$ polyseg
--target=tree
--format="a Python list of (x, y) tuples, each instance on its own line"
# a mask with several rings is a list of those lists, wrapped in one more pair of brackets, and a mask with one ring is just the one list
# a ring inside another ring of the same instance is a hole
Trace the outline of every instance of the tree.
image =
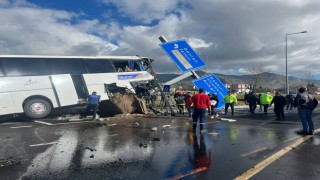
[(266, 85), (266, 81), (265, 83), (263, 76), (263, 73), (269, 72), (269, 70), (265, 68), (262, 64), (253, 64), (251, 68), (249, 69), (248, 70), (250, 76), (249, 81), (250, 86), (251, 84), (251, 89), (255, 91), (260, 87)]
[(306, 80), (306, 86), (310, 86), (310, 85), (314, 84), (315, 76), (312, 72), (306, 72), (302, 73), (302, 79)]

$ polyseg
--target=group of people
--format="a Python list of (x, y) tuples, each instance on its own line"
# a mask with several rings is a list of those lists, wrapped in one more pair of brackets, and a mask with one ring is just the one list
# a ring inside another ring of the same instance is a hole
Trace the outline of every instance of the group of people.
[[(299, 88), (297, 96), (295, 97), (290, 93), (285, 97), (278, 92), (275, 93), (275, 96), (273, 96), (268, 92), (263, 94), (257, 95), (252, 91), (247, 95), (245, 99), (249, 104), (249, 111), (253, 114), (258, 104), (264, 108), (264, 114), (268, 114), (268, 108), (274, 104), (274, 112), (278, 120), (285, 120), (284, 112), (284, 108), (292, 110), (292, 108), (298, 108), (298, 114), (302, 124), (302, 130), (297, 132), (297, 134), (306, 135), (312, 135), (314, 132), (314, 126), (312, 118), (312, 111), (316, 108), (318, 104), (318, 100), (312, 95), (308, 93), (304, 87)], [(200, 126), (200, 131), (203, 131), (203, 126), (205, 123), (205, 118), (206, 110), (208, 107), (209, 113), (212, 112), (212, 106), (211, 102), (216, 102), (214, 101), (210, 101), (210, 97), (204, 93), (204, 91), (201, 87), (198, 94), (193, 95), (191, 99), (194, 104), (193, 127), (193, 132), (197, 131), (196, 130), (198, 119)], [(231, 108), (231, 115), (234, 115), (234, 105), (237, 104), (237, 99), (235, 95), (231, 91), (222, 99), (225, 103), (225, 115), (227, 115), (229, 106)]]
[(289, 94), (285, 97), (283, 96), (278, 92), (275, 93), (275, 96), (272, 96), (269, 92), (262, 94), (257, 95), (254, 91), (250, 91), (249, 94), (245, 94), (245, 102), (250, 105), (249, 106), (249, 112), (253, 114), (254, 114), (258, 104), (260, 105), (260, 109), (262, 112), (262, 108), (265, 115), (266, 113), (267, 115), (269, 107), (273, 105), (274, 103), (274, 113), (276, 114), (277, 118), (281, 120), (281, 119), (284, 120), (284, 107), (286, 106), (287, 111), (290, 107), (290, 110), (292, 110), (294, 106), (294, 97), (292, 93)]
[[(312, 113), (318, 104), (317, 99), (312, 95), (308, 93), (304, 87), (301, 87), (296, 97), (293, 96), (293, 94), (289, 94), (285, 97), (278, 92), (276, 92), (274, 98), (269, 92), (262, 94), (257, 95), (253, 90), (245, 97), (245, 101), (249, 104), (249, 112), (253, 114), (258, 104), (264, 108), (264, 114), (267, 114), (269, 106), (272, 106), (274, 103), (274, 112), (278, 120), (285, 120), (284, 111), (285, 105), (287, 109), (297, 108), (299, 117), (302, 123), (303, 130), (296, 132), (299, 134), (305, 135), (309, 135), (313, 134), (314, 128), (312, 117)], [(204, 130), (205, 118), (208, 109), (208, 114), (214, 117), (219, 116), (215, 110), (219, 103), (219, 97), (215, 94), (209, 95), (205, 94), (204, 89), (199, 87), (198, 93), (192, 95), (191, 93), (185, 94), (187, 95), (180, 94), (179, 98), (183, 97), (184, 102), (188, 111), (189, 117), (192, 117), (193, 121), (193, 132), (196, 132), (197, 125), (199, 120), (201, 133)], [(94, 92), (88, 96), (88, 103), (84, 117), (86, 117), (89, 111), (93, 108), (93, 118), (95, 120), (100, 100), (100, 95)], [(227, 115), (229, 107), (231, 108), (231, 115), (234, 116), (234, 105), (237, 104), (237, 100), (236, 95), (229, 91), (227, 95), (223, 98), (223, 102), (225, 102), (225, 115)]]
[[(178, 107), (180, 115), (181, 114), (185, 114), (183, 113), (188, 112), (189, 117), (191, 118), (194, 111), (194, 104), (192, 98), (194, 94), (192, 93), (188, 93), (184, 94), (181, 92), (177, 92), (174, 96), (176, 103)], [(211, 109), (212, 109), (208, 114), (213, 116), (214, 117), (220, 116), (217, 114), (216, 109), (219, 103), (219, 100), (217, 94), (210, 94), (212, 95), (208, 95), (210, 100), (211, 105)]]

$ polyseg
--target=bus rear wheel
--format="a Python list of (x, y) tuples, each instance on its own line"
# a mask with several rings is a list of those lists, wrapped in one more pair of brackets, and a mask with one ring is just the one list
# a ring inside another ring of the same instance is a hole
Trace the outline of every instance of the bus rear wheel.
[(41, 99), (29, 99), (24, 105), (23, 110), (24, 108), (24, 113), (29, 117), (35, 119), (43, 118), (50, 114), (52, 109), (50, 103), (45, 100)]

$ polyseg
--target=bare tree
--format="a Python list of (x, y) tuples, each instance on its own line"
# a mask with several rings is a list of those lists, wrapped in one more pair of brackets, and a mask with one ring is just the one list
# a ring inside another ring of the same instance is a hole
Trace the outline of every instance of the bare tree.
[(303, 73), (302, 74), (302, 79), (306, 80), (306, 85), (309, 86), (314, 84), (315, 76), (312, 72), (305, 72)]
[(266, 86), (266, 82), (264, 82), (263, 75), (263, 73), (269, 72), (269, 70), (265, 68), (262, 64), (254, 64), (249, 70), (248, 68), (249, 75), (251, 75), (249, 79), (249, 84), (253, 87), (251, 87), (255, 92), (257, 88), (264, 86)]

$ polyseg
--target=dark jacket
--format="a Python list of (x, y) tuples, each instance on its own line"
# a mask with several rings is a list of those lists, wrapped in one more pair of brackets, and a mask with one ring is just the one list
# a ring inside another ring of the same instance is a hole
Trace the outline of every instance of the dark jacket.
[(259, 99), (258, 100), (258, 96), (254, 93), (250, 93), (247, 97), (247, 102), (250, 103), (257, 103)]
[(282, 107), (286, 105), (286, 100), (284, 96), (278, 95), (279, 96), (274, 96), (271, 102), (272, 105), (274, 102), (274, 106), (277, 107)]
[(285, 97), (288, 102), (293, 103), (294, 102), (294, 98), (292, 94), (287, 94), (289, 95), (285, 95), (287, 96)]

